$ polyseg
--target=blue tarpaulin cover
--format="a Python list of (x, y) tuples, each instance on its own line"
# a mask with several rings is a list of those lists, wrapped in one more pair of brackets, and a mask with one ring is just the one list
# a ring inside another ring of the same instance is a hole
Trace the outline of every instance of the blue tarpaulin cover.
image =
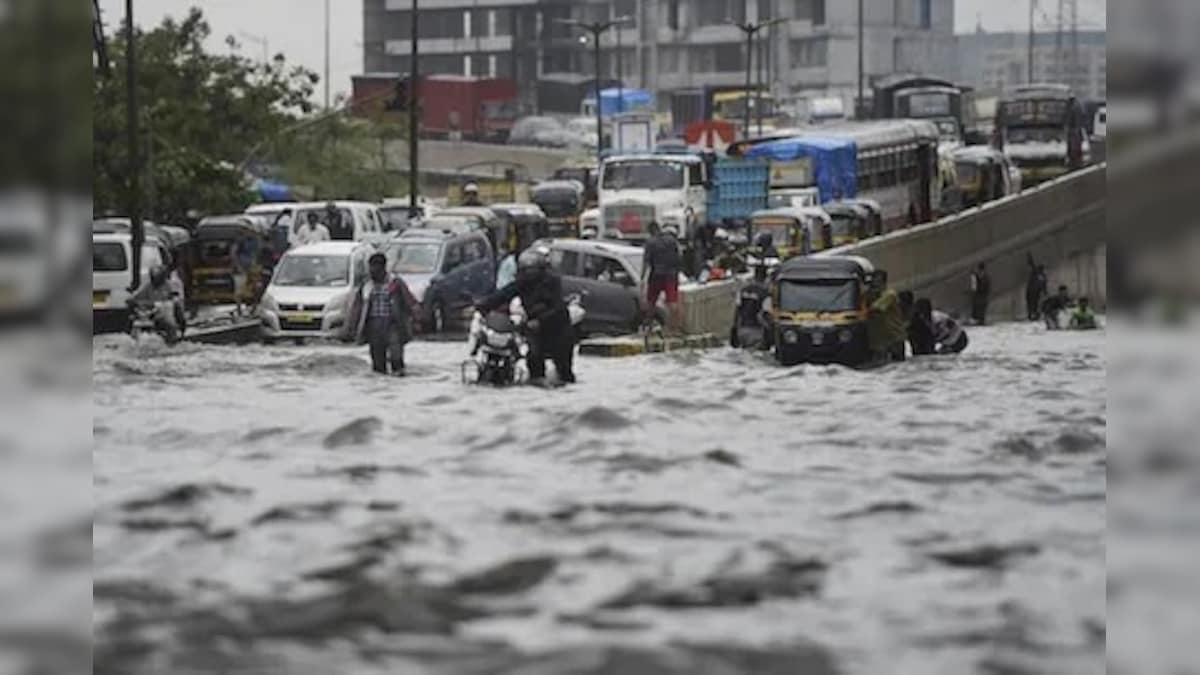
[(277, 182), (265, 179), (260, 179), (255, 182), (253, 189), (258, 192), (261, 198), (265, 202), (281, 202), (292, 201), (293, 198), (290, 186)]
[(803, 136), (772, 141), (751, 146), (744, 155), (749, 158), (759, 158), (782, 162), (789, 162), (812, 158), (814, 176), (822, 203), (857, 197), (857, 146), (852, 140), (834, 137)]

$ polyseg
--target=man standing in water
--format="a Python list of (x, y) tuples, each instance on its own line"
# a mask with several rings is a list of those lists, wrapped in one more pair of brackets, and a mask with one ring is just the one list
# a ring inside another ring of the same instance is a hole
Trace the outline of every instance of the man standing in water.
[(1028, 317), (1029, 321), (1037, 321), (1040, 317), (1041, 304), (1048, 295), (1048, 280), (1045, 267), (1035, 263), (1031, 253), (1028, 259), (1029, 273), (1026, 288), (1026, 300)]
[(347, 326), (355, 343), (369, 345), (373, 369), (375, 373), (387, 375), (390, 364), (392, 374), (401, 377), (405, 375), (404, 349), (407, 342), (411, 340), (411, 322), (415, 313), (416, 301), (403, 280), (388, 274), (386, 257), (381, 253), (375, 253), (369, 260), (369, 280), (358, 287), (354, 296)]
[(679, 274), (682, 267), (682, 253), (672, 227), (663, 232), (657, 222), (651, 222), (648, 229), (651, 237), (645, 244), (643, 266), (643, 284), (647, 291), (647, 316), (654, 316), (659, 298), (664, 296), (669, 310), (668, 330), (677, 333), (683, 332), (679, 315)]
[(991, 291), (991, 280), (984, 263), (980, 263), (972, 274), (970, 281), (970, 289), (972, 312), (972, 317), (976, 324), (981, 326), (986, 324), (986, 320)]
[(898, 293), (888, 286), (888, 272), (879, 269), (874, 274), (869, 292), (870, 307), (869, 311), (868, 328), (870, 347), (875, 359), (886, 361), (906, 361), (907, 324), (901, 306)]

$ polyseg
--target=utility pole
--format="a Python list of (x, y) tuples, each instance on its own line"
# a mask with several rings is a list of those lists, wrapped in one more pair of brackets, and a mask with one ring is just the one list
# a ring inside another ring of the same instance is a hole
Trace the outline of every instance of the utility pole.
[(1037, 6), (1036, 0), (1029, 0), (1029, 22), (1028, 45), (1028, 53), (1027, 64), (1028, 68), (1027, 79), (1028, 84), (1034, 84), (1034, 63), (1035, 41), (1035, 14)]
[[(753, 73), (755, 42), (755, 36), (762, 30), (783, 22), (784, 18), (778, 18), (767, 21), (756, 23), (738, 23), (729, 19), (727, 23), (741, 30), (746, 36), (746, 67), (743, 126), (745, 136), (750, 137), (752, 121), (750, 102), (753, 85)], [(761, 106), (761, 90), (754, 95)]]
[(757, 133), (760, 138), (763, 134), (764, 117), (763, 106), (763, 90), (765, 86), (765, 70), (766, 52), (764, 40), (759, 39), (757, 47), (758, 52), (756, 102), (755, 108), (757, 120)]
[(626, 16), (604, 22), (594, 22), (588, 23), (570, 19), (556, 19), (556, 23), (589, 33), (594, 45), (595, 73), (595, 98), (597, 133), (597, 160), (599, 165), (603, 157), (603, 145), (602, 87), (601, 40), (604, 33), (630, 20), (630, 17)]
[(331, 87), (330, 83), (331, 73), (330, 65), (331, 33), (331, 27), (330, 0), (325, 0), (324, 5), (325, 20), (324, 47), (324, 102), (326, 111), (331, 108)]
[(126, 22), (127, 110), (127, 137), (129, 161), (128, 170), (129, 182), (127, 211), (131, 222), (132, 276), (130, 291), (135, 291), (140, 287), (141, 279), (142, 249), (145, 241), (144, 226), (141, 214), (140, 193), (140, 157), (137, 90), (136, 37), (134, 21), (133, 0), (126, 0)]
[(864, 0), (858, 0), (858, 65), (857, 98), (855, 114), (855, 118), (860, 120), (864, 117), (865, 99), (865, 80), (866, 76), (865, 59), (865, 13)]
[(1056, 24), (1055, 53), (1055, 62), (1059, 77), (1066, 81), (1064, 76), (1066, 60), (1064, 53), (1064, 10), (1065, 0), (1058, 0), (1058, 4)]
[(1071, 48), (1070, 73), (1067, 82), (1072, 88), (1076, 96), (1080, 96), (1082, 93), (1083, 86), (1077, 86), (1076, 81), (1080, 66), (1079, 41), (1079, 33), (1078, 0), (1070, 0), (1071, 28)]
[(410, 218), (416, 218), (419, 212), (418, 202), (419, 184), (419, 163), (418, 159), (419, 145), (419, 126), (421, 111), (419, 92), (418, 0), (412, 0), (411, 10), (410, 33), (411, 50), (408, 95), (409, 99), (408, 110), (409, 120), (410, 190)]

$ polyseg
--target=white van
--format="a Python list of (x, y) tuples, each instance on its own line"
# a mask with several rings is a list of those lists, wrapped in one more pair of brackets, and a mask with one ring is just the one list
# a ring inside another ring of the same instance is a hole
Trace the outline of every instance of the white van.
[[(309, 213), (316, 213), (321, 223), (329, 227), (331, 237), (333, 241), (380, 242), (388, 238), (387, 227), (377, 205), (372, 203), (348, 201), (280, 203), (256, 204), (246, 209), (245, 214), (265, 217), (269, 226), (273, 226), (278, 216), (288, 210), (292, 212), (293, 235), (298, 227), (307, 220)], [(339, 223), (330, 224), (326, 214), (327, 206), (332, 203), (340, 214)]]
[[(93, 234), (93, 289), (92, 302), (94, 323), (99, 326), (112, 324), (114, 328), (121, 328), (128, 315), (127, 302), (131, 295), (129, 288), (132, 284), (132, 235), (124, 232), (98, 232)], [(150, 271), (170, 261), (170, 255), (165, 245), (157, 239), (148, 237), (143, 244), (141, 262), (141, 284), (149, 283)], [(184, 298), (184, 285), (177, 271), (172, 269), (168, 282), (176, 301), (182, 303)]]

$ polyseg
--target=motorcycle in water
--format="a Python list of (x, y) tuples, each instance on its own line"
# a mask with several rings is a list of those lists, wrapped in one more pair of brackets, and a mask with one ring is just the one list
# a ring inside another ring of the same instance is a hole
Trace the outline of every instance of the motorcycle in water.
[[(492, 312), (486, 316), (477, 311), (473, 316), (468, 337), (471, 358), (462, 365), (463, 383), (483, 384), (499, 387), (509, 386), (520, 383), (524, 378), (524, 369), (520, 366), (526, 354), (527, 346), (519, 330), (522, 317), (514, 313)], [(474, 370), (474, 380), (469, 374)]]
[[(526, 317), (519, 298), (511, 303), (508, 312), (492, 312), (486, 316), (479, 312), (474, 313), (468, 336), (471, 358), (462, 364), (462, 379), (465, 384), (478, 384), (503, 387), (524, 383), (529, 374), (523, 364), (528, 350), (528, 344), (522, 333)], [(572, 327), (577, 331), (586, 314), (580, 294), (567, 297), (567, 305)]]
[(130, 334), (135, 342), (140, 342), (143, 338), (153, 335), (157, 335), (169, 346), (174, 345), (180, 341), (181, 337), (180, 331), (174, 319), (174, 305), (169, 302), (159, 302), (152, 305), (146, 304), (134, 304), (130, 306), (131, 317), (130, 328)]

